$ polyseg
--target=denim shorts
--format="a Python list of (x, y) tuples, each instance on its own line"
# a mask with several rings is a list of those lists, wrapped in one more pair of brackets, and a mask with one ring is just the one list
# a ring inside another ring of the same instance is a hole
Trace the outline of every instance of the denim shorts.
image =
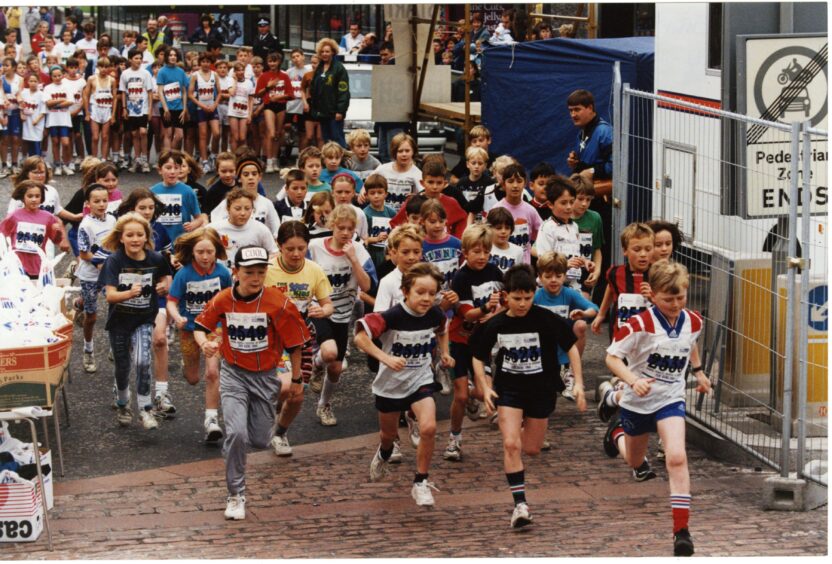
[(636, 436), (648, 433), (653, 433), (657, 431), (657, 421), (671, 417), (685, 417), (685, 401), (681, 401), (669, 404), (650, 414), (644, 414), (633, 412), (621, 406), (620, 413), (621, 424), (625, 433), (630, 436)]

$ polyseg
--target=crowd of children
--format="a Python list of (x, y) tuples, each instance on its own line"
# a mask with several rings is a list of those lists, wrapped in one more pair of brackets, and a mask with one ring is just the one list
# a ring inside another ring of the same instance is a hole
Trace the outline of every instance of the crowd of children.
[[(319, 394), (316, 415), (323, 426), (337, 425), (332, 399), (348, 364), (350, 328), (375, 373), (372, 388), (379, 416), (380, 442), (370, 463), (370, 480), (381, 480), (402, 457), (397, 424), (404, 418), (417, 457), (412, 496), (418, 505), (434, 505), (430, 466), (436, 438), (435, 391), (452, 394), (450, 434), (442, 458), (461, 462), (463, 417), (491, 416), (501, 431), (506, 478), (515, 504), (510, 526), (518, 528), (534, 522), (526, 499), (523, 457), (546, 449), (545, 431), (559, 394), (587, 409), (581, 360), (589, 329), (598, 334), (607, 316), (612, 340), (606, 361), (614, 378), (600, 386), (599, 416), (609, 423), (603, 446), (609, 457), (622, 456), (639, 482), (655, 476), (646, 457), (648, 432), (660, 433), (670, 480), (676, 554), (692, 554), (693, 546), (687, 527), (691, 493), (684, 451), (684, 384), (689, 362), (702, 392), (709, 389), (695, 344), (703, 319), (686, 308), (687, 272), (672, 258), (682, 239), (673, 223), (630, 224), (620, 235), (625, 263), (601, 272), (603, 237), (600, 216), (587, 209), (595, 194), (587, 174), (565, 178), (543, 162), (529, 172), (512, 157), (489, 155), (490, 134), (484, 126), (473, 127), (462, 167), (449, 172), (441, 155), (419, 156), (414, 139), (402, 132), (390, 142), (391, 163), (379, 164), (369, 153), (370, 135), (361, 129), (350, 134), (348, 150), (334, 143), (303, 148), (274, 202), (263, 195), (264, 174), (277, 167), (277, 148), (267, 141), (265, 169), (256, 150), (244, 145), (255, 97), (264, 96), (266, 128), (280, 127), (291, 87), (277, 57), (268, 57), (268, 72), (254, 59), (256, 84), (242, 101), (226, 77), (205, 57), (189, 84), (170, 50), (155, 85), (138, 52), (116, 80), (102, 56), (98, 73), (80, 88), (84, 108), (105, 150), (119, 111), (125, 132), (132, 132), (138, 163), (147, 168), (145, 128), (157, 85), (165, 130), (181, 130), (184, 115), (196, 116), (200, 142), (185, 153), (174, 148), (180, 132), (165, 138), (157, 163), (160, 182), (121, 196), (117, 165), (91, 157), (84, 161), (82, 187), (65, 210), (48, 182), (51, 170), (37, 151), (23, 162), (14, 178), (13, 202), (0, 230), (10, 238), (28, 275), (38, 277), (41, 253), (48, 241), (74, 249), (81, 295), (76, 304), (83, 322), (85, 371), (98, 371), (93, 335), (101, 292), (109, 306), (106, 323), (113, 363), (113, 404), (119, 426), (133, 424), (129, 374), (134, 370), (136, 403), (143, 428), (154, 429), (176, 412), (168, 386), (169, 327), (178, 328), (185, 380), (195, 386), (204, 362), (206, 443), (224, 440), (229, 519), (245, 518), (245, 448), (271, 446), (279, 457), (293, 454), (287, 431), (300, 411), (307, 389)], [(19, 95), (20, 104), (44, 105), (54, 153), (51, 174), (69, 173), (75, 99), (66, 88), (63, 68), (53, 66), (42, 103)], [(218, 152), (220, 115), (245, 122), (232, 125), (232, 152)], [(599, 307), (592, 302), (593, 291), (603, 275), (608, 282)], [(214, 165), (218, 174), (207, 190), (198, 179)], [(237, 64), (233, 81), (245, 80), (245, 67)], [(223, 84), (230, 84), (225, 110), (221, 112)]]

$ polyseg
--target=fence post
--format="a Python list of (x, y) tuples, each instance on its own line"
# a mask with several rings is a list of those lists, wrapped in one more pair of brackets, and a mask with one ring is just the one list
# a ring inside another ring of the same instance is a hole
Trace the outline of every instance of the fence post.
[[(621, 88), (620, 105), (620, 144), (618, 148), (620, 165), (618, 177), (614, 181), (614, 195), (612, 203), (613, 209), (613, 233), (620, 233), (626, 224), (626, 216), (628, 201), (629, 152), (630, 111), (631, 97), (627, 91), (630, 85), (626, 82)], [(614, 261), (610, 264), (619, 264), (623, 261), (622, 250), (619, 245), (612, 243)]]
[[(788, 247), (785, 336), (784, 350), (783, 395), (783, 419), (781, 433), (781, 477), (785, 478), (789, 476), (790, 441), (791, 437), (792, 413), (793, 351), (794, 343), (795, 288), (796, 276), (794, 260), (796, 256), (797, 244), (797, 223), (798, 187), (800, 140), (799, 123), (793, 122), (791, 128), (791, 170), (789, 202)], [(775, 288), (775, 299), (779, 302), (780, 297)], [(776, 335), (772, 335), (772, 340), (776, 343)], [(773, 304), (773, 311), (777, 304)]]
[(805, 427), (808, 396), (807, 382), (808, 378), (808, 330), (809, 312), (810, 256), (810, 238), (811, 174), (811, 135), (809, 131), (812, 123), (807, 120), (802, 123), (803, 153), (802, 166), (803, 182), (801, 199), (802, 209), (802, 233), (803, 263), (801, 271), (801, 288), (799, 304), (800, 308), (799, 347), (798, 356), (799, 364), (798, 387), (798, 445), (796, 459), (797, 477), (802, 479), (805, 460), (805, 446), (806, 432)]
[[(621, 146), (623, 121), (621, 117), (622, 99), (622, 87), (620, 71), (620, 61), (615, 61), (613, 71), (614, 76), (613, 95), (613, 151), (612, 155), (613, 161), (613, 188), (611, 196), (612, 218), (616, 217), (615, 201), (620, 195), (620, 182), (626, 168), (625, 164), (626, 158), (621, 150)], [(617, 251), (613, 251), (616, 260), (612, 260), (610, 264), (618, 264), (618, 260), (616, 254)], [(611, 249), (615, 249), (617, 245), (611, 245)], [(616, 220), (613, 220), (613, 226), (616, 226)]]

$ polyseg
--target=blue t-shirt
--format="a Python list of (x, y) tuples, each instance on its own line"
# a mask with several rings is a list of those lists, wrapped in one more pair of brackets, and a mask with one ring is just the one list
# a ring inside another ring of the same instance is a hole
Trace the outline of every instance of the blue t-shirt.
[(436, 266), (445, 278), (441, 290), (445, 290), (449, 289), (452, 280), (460, 266), (460, 258), (462, 254), (461, 247), (461, 241), (457, 238), (448, 234), (446, 237), (437, 241), (430, 241), (426, 239), (423, 242), (423, 260)]
[(159, 69), (156, 79), (156, 84), (162, 86), (168, 108), (173, 111), (181, 111), (183, 108), (183, 100), (187, 99), (188, 87), (188, 79), (186, 73), (181, 67), (166, 65)]
[(192, 263), (182, 267), (175, 275), (169, 293), (169, 299), (173, 297), (177, 304), (179, 313), (188, 320), (184, 330), (194, 331), (194, 320), (203, 310), (207, 304), (220, 290), (231, 287), (232, 283), (231, 273), (223, 264), (217, 263), (211, 272), (203, 274), (199, 273)]
[(191, 221), (202, 213), (199, 206), (198, 201), (192, 189), (186, 184), (178, 182), (170, 187), (161, 182), (151, 187), (151, 191), (159, 198), (163, 205), (163, 212), (156, 221), (164, 227), (171, 241), (175, 241), (184, 231), (184, 224)]
[[(577, 309), (584, 310), (591, 308), (598, 311), (599, 307), (582, 296), (581, 292), (569, 287), (564, 286), (558, 295), (551, 294), (544, 288), (539, 288), (536, 292), (534, 298), (533, 303), (551, 311), (559, 316), (568, 322), (571, 327), (573, 323), (568, 316), (570, 312)], [(561, 365), (569, 365), (567, 353), (558, 347), (558, 358)]]
[(363, 180), (356, 175), (353, 171), (343, 167), (339, 167), (335, 172), (331, 172), (325, 167), (323, 167), (320, 176), (320, 181), (331, 185), (331, 180), (336, 174), (347, 173), (356, 181), (356, 192), (360, 191), (363, 185)]
[[(396, 214), (396, 210), (385, 204), (382, 211), (375, 210), (369, 205), (362, 210), (367, 218), (368, 236), (372, 237), (376, 237), (385, 232), (389, 234), (391, 230), (390, 221)], [(369, 246), (383, 248), (386, 246), (386, 240), (381, 242), (373, 243)]]

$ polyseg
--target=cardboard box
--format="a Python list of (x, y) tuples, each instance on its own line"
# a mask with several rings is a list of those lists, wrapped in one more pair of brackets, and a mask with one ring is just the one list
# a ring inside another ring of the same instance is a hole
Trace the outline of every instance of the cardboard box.
[(61, 383), (65, 368), (69, 362), (72, 343), (71, 337), (62, 336), (58, 342), (49, 345), (0, 350), (0, 410), (8, 410), (19, 407), (36, 406), (46, 408), (52, 407), (57, 389)]
[(0, 543), (19, 542), (33, 542), (37, 540), (43, 529), (43, 522), (44, 516), (41, 496), (36, 483), (19, 478), (17, 482), (0, 484)]

